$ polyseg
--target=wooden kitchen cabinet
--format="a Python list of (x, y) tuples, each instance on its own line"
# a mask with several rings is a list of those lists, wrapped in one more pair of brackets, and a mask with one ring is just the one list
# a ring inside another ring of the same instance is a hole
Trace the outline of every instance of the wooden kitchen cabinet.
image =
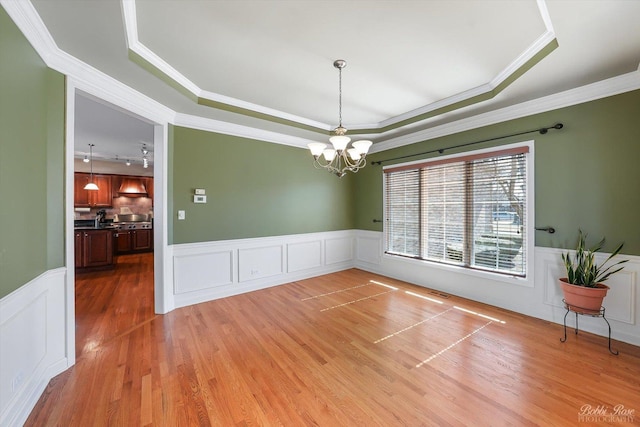
[(149, 229), (139, 229), (135, 230), (120, 230), (114, 233), (116, 254), (122, 254), (126, 253), (151, 251), (153, 248), (153, 230)]
[(113, 265), (113, 236), (112, 230), (75, 230), (74, 234), (75, 246), (75, 256), (76, 268), (109, 267)]
[(152, 230), (146, 229), (142, 229), (138, 230), (133, 230), (132, 233), (131, 243), (131, 247), (133, 251), (147, 251), (152, 249)]
[(149, 177), (145, 178), (145, 186), (147, 190), (148, 197), (151, 199), (153, 199), (154, 193), (154, 178), (152, 177)]
[(114, 246), (116, 254), (120, 254), (127, 253), (131, 251), (131, 231), (118, 231), (114, 232)]
[(93, 174), (93, 179), (100, 190), (85, 190), (84, 187), (90, 180), (90, 174), (84, 173), (74, 173), (74, 207), (110, 207), (113, 205), (112, 196), (112, 184), (111, 175)]

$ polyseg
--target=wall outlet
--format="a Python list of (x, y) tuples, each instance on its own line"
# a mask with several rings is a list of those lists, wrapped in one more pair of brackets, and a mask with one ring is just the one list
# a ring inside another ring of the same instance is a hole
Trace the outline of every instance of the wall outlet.
[(178, 220), (185, 220), (186, 216), (186, 214), (185, 210), (178, 210), (177, 214), (178, 216)]

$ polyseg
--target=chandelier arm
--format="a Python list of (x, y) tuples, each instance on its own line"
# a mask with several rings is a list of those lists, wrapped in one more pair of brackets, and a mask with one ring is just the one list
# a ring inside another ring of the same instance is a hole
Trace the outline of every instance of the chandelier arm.
[(365, 161), (365, 164), (362, 164), (364, 163), (359, 161), (358, 163), (353, 165), (354, 166), (345, 166), (341, 171), (341, 172), (345, 173), (343, 172), (349, 171), (355, 173), (362, 169), (366, 163)]
[(335, 164), (336, 162), (336, 158), (330, 162), (325, 161), (324, 165), (320, 160), (319, 158), (314, 158), (314, 167), (317, 169), (324, 169), (331, 173), (338, 173), (339, 171), (339, 165), (337, 168)]

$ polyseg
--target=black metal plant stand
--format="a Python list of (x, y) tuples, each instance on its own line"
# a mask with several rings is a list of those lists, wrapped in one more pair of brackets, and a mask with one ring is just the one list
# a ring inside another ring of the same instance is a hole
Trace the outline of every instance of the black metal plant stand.
[(578, 335), (578, 315), (584, 315), (592, 317), (602, 317), (608, 325), (608, 344), (609, 352), (614, 355), (618, 355), (620, 353), (616, 350), (612, 350), (611, 345), (611, 327), (608, 321), (605, 316), (605, 307), (601, 307), (597, 313), (592, 313), (593, 310), (587, 309), (566, 303), (567, 302), (563, 299), (564, 306), (567, 310), (564, 317), (564, 338), (559, 339), (562, 342), (566, 342), (567, 338), (567, 334), (566, 330), (567, 328), (566, 321), (567, 315), (571, 312), (575, 313), (576, 320), (575, 321), (575, 334)]

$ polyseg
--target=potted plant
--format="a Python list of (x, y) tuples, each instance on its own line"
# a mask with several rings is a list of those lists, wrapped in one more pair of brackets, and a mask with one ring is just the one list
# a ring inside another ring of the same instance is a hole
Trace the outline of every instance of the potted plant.
[(595, 255), (604, 246), (605, 238), (592, 248), (587, 249), (586, 244), (587, 235), (579, 229), (579, 238), (574, 260), (569, 253), (562, 254), (562, 258), (567, 274), (567, 278), (561, 278), (560, 282), (564, 295), (564, 300), (567, 306), (573, 311), (585, 314), (598, 314), (602, 306), (602, 301), (606, 295), (609, 287), (602, 283), (612, 275), (620, 271), (625, 267), (614, 268), (629, 261), (621, 260), (604, 268), (606, 264), (621, 251), (624, 243), (620, 244), (601, 265), (596, 264)]

